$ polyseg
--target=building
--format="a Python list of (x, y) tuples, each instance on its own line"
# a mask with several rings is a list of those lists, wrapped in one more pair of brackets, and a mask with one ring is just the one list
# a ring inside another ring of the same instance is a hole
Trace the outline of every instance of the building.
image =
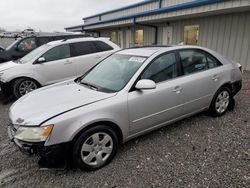
[(250, 70), (250, 0), (146, 0), (139, 3), (102, 13), (83, 18), (84, 22), (83, 24), (66, 28), (67, 31), (84, 31), (93, 35), (93, 36), (110, 37), (112, 41), (124, 48), (145, 45), (158, 45), (177, 44), (182, 43), (187, 44), (198, 45), (210, 48), (222, 54), (228, 58), (241, 63), (245, 69)]

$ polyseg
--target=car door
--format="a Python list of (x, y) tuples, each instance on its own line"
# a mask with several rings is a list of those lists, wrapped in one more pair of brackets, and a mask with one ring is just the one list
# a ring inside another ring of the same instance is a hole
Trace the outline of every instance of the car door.
[(183, 71), (183, 76), (181, 79), (181, 83), (180, 87), (182, 88), (182, 92), (184, 97), (184, 114), (190, 114), (195, 113), (209, 107), (210, 103), (212, 99), (216, 89), (219, 85), (219, 79), (222, 69), (220, 69), (220, 65), (219, 61), (214, 58), (213, 56), (202, 50), (192, 49), (187, 49), (183, 50), (180, 50), (179, 53)]
[(175, 119), (179, 117), (183, 114), (182, 110), (183, 104), (182, 98), (182, 94), (178, 87), (180, 85), (178, 75), (178, 64), (176, 60), (176, 55), (174, 51), (169, 53), (165, 54), (158, 57), (146, 68), (139, 79), (149, 79), (155, 81), (157, 85), (156, 89), (148, 90), (144, 90), (140, 91), (136, 90), (131, 91), (128, 95), (128, 105), (129, 115), (130, 127), (131, 135), (141, 131), (152, 128), (155, 126), (161, 125), (167, 122)]
[(94, 66), (108, 55), (111, 53), (109, 52), (102, 51), (98, 49), (97, 49), (94, 43), (94, 41), (86, 41), (82, 42), (72, 43), (70, 45), (72, 57), (73, 57), (72, 60), (75, 64), (76, 65), (77, 75), (79, 76), (84, 74)]
[(66, 80), (72, 78), (76, 77), (76, 68), (74, 63), (72, 62), (70, 52), (69, 44), (62, 44), (51, 49), (44, 53), (42, 56), (45, 60), (45, 62), (41, 63), (35, 64), (36, 68), (36, 70), (39, 75), (44, 81), (45, 84), (46, 82), (46, 85)]

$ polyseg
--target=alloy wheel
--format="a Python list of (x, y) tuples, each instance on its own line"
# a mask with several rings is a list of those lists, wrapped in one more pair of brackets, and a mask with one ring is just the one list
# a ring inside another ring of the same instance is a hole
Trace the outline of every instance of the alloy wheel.
[(229, 95), (228, 91), (224, 91), (226, 90), (223, 91), (220, 93), (219, 94), (217, 97), (215, 107), (217, 112), (221, 114), (225, 112), (227, 109), (229, 105), (230, 99), (230, 93)]
[(25, 80), (27, 81), (23, 81), (20, 85), (19, 88), (19, 92), (21, 96), (22, 96), (36, 89), (37, 89), (37, 84), (33, 81), (29, 80)]

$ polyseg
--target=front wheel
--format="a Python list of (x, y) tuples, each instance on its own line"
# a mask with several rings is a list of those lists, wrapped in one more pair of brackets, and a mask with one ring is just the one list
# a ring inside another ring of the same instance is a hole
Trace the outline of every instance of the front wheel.
[(73, 150), (73, 158), (74, 162), (80, 169), (88, 171), (92, 171), (101, 168), (111, 162), (117, 151), (118, 145), (118, 139), (116, 133), (110, 127), (106, 126), (97, 126), (92, 128), (91, 128), (83, 133), (77, 140), (74, 145)]
[(228, 110), (230, 106), (232, 100), (232, 96), (231, 91), (230, 89), (226, 87), (223, 87), (219, 89), (215, 95), (210, 107), (209, 112), (210, 110), (211, 115), (215, 116), (216, 117), (224, 115)]
[(16, 99), (17, 99), (30, 92), (36, 89), (38, 89), (39, 86), (37, 82), (33, 80), (26, 78), (22, 78), (18, 79), (13, 82), (12, 89), (13, 94)]

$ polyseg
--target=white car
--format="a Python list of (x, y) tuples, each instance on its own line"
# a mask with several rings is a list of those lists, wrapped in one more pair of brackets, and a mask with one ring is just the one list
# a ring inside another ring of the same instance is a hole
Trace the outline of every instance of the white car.
[(35, 30), (33, 29), (24, 29), (26, 30), (22, 31), (22, 34), (28, 36), (26, 35), (31, 35), (35, 33)]
[(114, 52), (120, 49), (117, 45), (112, 42), (107, 38), (95, 38), (90, 37), (86, 38), (63, 40), (51, 42), (36, 49), (19, 60), (6, 62), (0, 65), (0, 84), (3, 95), (14, 95), (14, 97), (18, 98), (40, 87), (48, 85), (77, 77), (84, 74), (100, 61)]

